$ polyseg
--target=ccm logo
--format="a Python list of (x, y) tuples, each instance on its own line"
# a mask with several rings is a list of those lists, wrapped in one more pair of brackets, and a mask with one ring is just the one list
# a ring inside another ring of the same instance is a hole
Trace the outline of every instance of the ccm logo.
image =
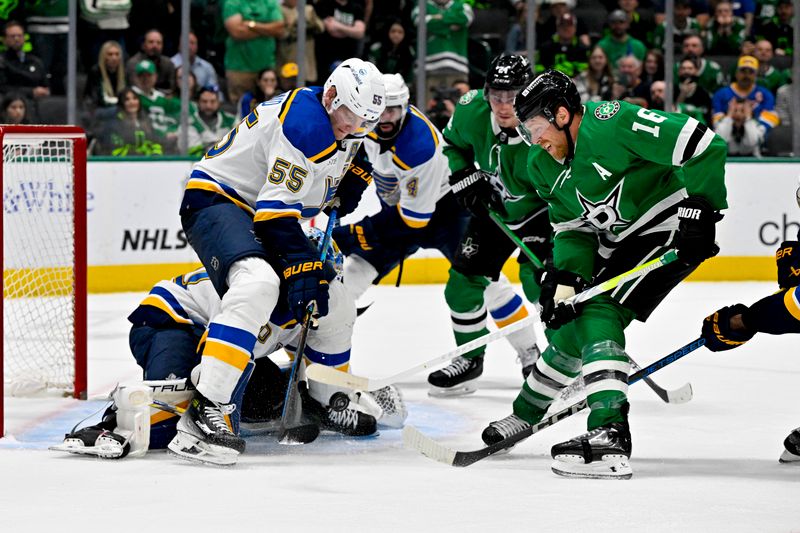
[(678, 218), (689, 219), (700, 220), (701, 210), (697, 208), (693, 208), (679, 207), (678, 210)]

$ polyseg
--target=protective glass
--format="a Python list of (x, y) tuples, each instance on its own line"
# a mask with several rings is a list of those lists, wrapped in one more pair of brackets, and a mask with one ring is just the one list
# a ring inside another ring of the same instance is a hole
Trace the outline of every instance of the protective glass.
[(348, 126), (349, 135), (353, 137), (363, 137), (373, 130), (377, 124), (378, 120), (372, 121), (368, 121), (359, 116), (352, 111), (345, 105), (341, 105), (331, 113), (338, 126), (344, 127)]
[(381, 115), (379, 121), (381, 123), (394, 123), (398, 121), (402, 118), (403, 110), (402, 106), (392, 106), (385, 109)]
[(517, 126), (517, 130), (526, 144), (531, 145), (536, 144), (551, 123), (543, 116), (539, 115), (528, 119)]
[(500, 104), (513, 104), (517, 91), (515, 90), (502, 90), (494, 89), (490, 88), (488, 94), (488, 98), (491, 103)]

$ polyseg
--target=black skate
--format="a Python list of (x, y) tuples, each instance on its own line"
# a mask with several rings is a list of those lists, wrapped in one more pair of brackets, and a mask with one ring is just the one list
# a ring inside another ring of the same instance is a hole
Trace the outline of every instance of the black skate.
[(630, 433), (626, 423), (613, 423), (595, 429), (552, 447), (551, 454), (555, 460), (552, 466), (553, 473), (567, 477), (588, 478), (629, 479), (632, 475), (632, 470), (628, 461), (632, 449)]
[(303, 395), (304, 408), (306, 408), (309, 416), (315, 420), (321, 428), (348, 436), (368, 436), (377, 432), (377, 419), (371, 415), (363, 413), (354, 408), (350, 407), (350, 400), (347, 395), (342, 392), (338, 392), (331, 397), (330, 406), (324, 407), (307, 393)]
[(483, 369), (483, 356), (467, 359), (461, 356), (453, 359), (449, 365), (439, 370), (432, 373), (428, 376), (428, 383), (433, 386), (429, 389), (428, 395), (436, 397), (442, 397), (462, 395), (471, 393), (477, 391), (476, 380), (482, 375)]
[(779, 460), (780, 463), (788, 464), (789, 463), (800, 464), (800, 428), (797, 428), (788, 435), (784, 441), (784, 450)]
[(235, 465), (239, 455), (245, 450), (245, 441), (233, 433), (224, 416), (232, 413), (235, 409), (235, 404), (217, 404), (197, 393), (177, 424), (177, 433), (168, 446), (169, 451), (179, 457), (192, 461), (223, 466)]
[(112, 431), (116, 425), (113, 415), (99, 424), (75, 430), (65, 435), (64, 440), (61, 444), (49, 447), (54, 451), (61, 451), (75, 454), (95, 456), (106, 459), (120, 459), (125, 457), (130, 450), (130, 446), (124, 437)]
[(517, 359), (522, 366), (522, 374), (524, 379), (526, 379), (533, 369), (537, 360), (542, 355), (539, 349), (535, 344), (534, 346), (524, 351), (519, 353)]
[[(512, 414), (500, 420), (492, 422), (486, 427), (482, 433), (482, 439), (485, 444), (492, 445), (520, 432), (530, 428), (532, 425), (516, 415)], [(510, 450), (512, 446), (508, 448)]]

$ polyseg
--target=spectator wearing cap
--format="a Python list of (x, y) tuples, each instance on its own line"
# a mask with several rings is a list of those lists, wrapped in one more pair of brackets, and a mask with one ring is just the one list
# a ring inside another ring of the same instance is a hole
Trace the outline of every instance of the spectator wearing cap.
[(775, 102), (774, 95), (767, 89), (756, 84), (756, 80), (759, 67), (758, 59), (751, 56), (741, 56), (738, 60), (735, 81), (714, 93), (712, 103), (713, 119), (714, 128), (727, 115), (731, 113), (731, 104), (738, 99), (745, 100), (751, 106), (752, 116), (759, 124), (763, 139), (769, 131), (780, 123), (779, 117), (775, 111)]
[(157, 76), (155, 64), (148, 59), (143, 59), (134, 68), (135, 80), (132, 90), (138, 95), (142, 107), (147, 114), (155, 131), (173, 143), (177, 138), (177, 130), (180, 114), (180, 99), (167, 97), (165, 93), (155, 87)]
[(656, 26), (652, 12), (645, 10), (639, 10), (639, 0), (618, 0), (618, 7), (628, 15), (629, 25), (628, 33), (644, 43), (649, 43)]
[[(211, 63), (204, 59), (198, 55), (198, 38), (194, 31), (190, 31), (189, 36), (189, 62), (191, 66), (191, 72), (194, 74), (198, 87), (218, 87), (219, 85), (217, 74)], [(176, 70), (182, 65), (182, 54), (179, 52), (172, 56), (170, 59)], [(180, 87), (176, 86), (176, 91), (180, 92)], [(218, 96), (222, 98), (221, 92)]]
[[(304, 75), (307, 84), (315, 84), (318, 79), (317, 65), (315, 51), (315, 37), (323, 32), (325, 28), (324, 23), (318, 15), (313, 5), (307, 3), (305, 7), (306, 32), (305, 36), (304, 61)], [(296, 61), (298, 36), (297, 31), (298, 14), (297, 5), (297, 0), (284, 0), (281, 8), (287, 31), (277, 42), (277, 64), (282, 65), (286, 63)]]
[(279, 88), (281, 92), (286, 92), (297, 88), (297, 78), (299, 71), (298, 65), (292, 61), (281, 66), (279, 73)]
[(721, 0), (715, 7), (713, 16), (706, 28), (705, 37), (705, 49), (709, 55), (738, 55), (746, 39), (746, 29), (744, 19), (735, 16), (732, 3), (726, 0)]
[(632, 55), (640, 61), (644, 60), (647, 49), (644, 43), (628, 34), (628, 29), (630, 24), (627, 14), (622, 10), (618, 9), (609, 13), (608, 22), (610, 29), (610, 33), (600, 40), (597, 44), (605, 51), (610, 63), (614, 66), (623, 57)]
[(557, 32), (550, 41), (544, 43), (540, 49), (540, 59), (537, 66), (537, 70), (543, 70), (547, 68), (554, 68), (571, 77), (575, 77), (588, 68), (588, 49), (579, 40), (577, 36), (577, 21), (575, 16), (568, 11), (559, 16), (557, 23)]
[[(674, 21), (673, 28), (674, 36), (673, 40), (674, 52), (676, 55), (680, 54), (683, 38), (688, 35), (700, 35), (702, 31), (702, 27), (696, 18), (692, 17), (692, 8), (690, 0), (675, 0), (674, 11)], [(652, 43), (654, 49), (664, 50), (666, 28), (666, 21), (663, 21), (654, 29)]]
[[(687, 35), (684, 39), (682, 45), (682, 56), (693, 56), (699, 59), (698, 84), (710, 94), (714, 93), (725, 84), (725, 77), (719, 64), (714, 61), (703, 57), (705, 52), (702, 38), (698, 35)], [(677, 75), (678, 63), (675, 62), (674, 69)]]
[[(359, 0), (318, 0), (315, 5), (318, 16), (322, 19), (326, 31), (317, 38), (318, 80), (325, 80), (338, 63), (348, 58), (360, 56), (359, 51), (361, 41), (364, 37), (366, 29), (364, 1)], [(435, 16), (435, 11), (428, 7), (428, 18)], [(433, 37), (429, 33), (429, 40)], [(464, 39), (466, 49), (466, 35)], [(458, 36), (453, 37), (458, 40)], [(459, 2), (462, 0), (453, 0)]]
[(219, 91), (213, 87), (206, 86), (199, 90), (196, 111), (190, 118), (188, 133), (188, 139), (189, 155), (197, 157), (201, 156), (235, 126), (236, 117), (223, 111), (221, 107), (221, 100)]
[[(540, 47), (549, 42), (556, 36), (558, 29), (558, 22), (563, 15), (567, 13), (574, 14), (575, 0), (544, 0), (543, 3), (548, 5), (549, 9), (548, 15), (542, 22), (537, 24), (536, 32), (537, 38), (537, 45)], [(577, 20), (576, 33), (580, 42), (588, 49), (591, 44), (588, 28), (583, 20)], [(525, 51), (524, 41), (523, 40), (523, 46), (517, 50)], [(524, 32), (519, 36), (524, 40)], [(521, 16), (525, 16), (524, 11)], [(523, 24), (526, 19), (522, 19)]]
[(223, 17), (228, 36), (226, 42), (225, 61), (226, 77), (230, 101), (237, 102), (245, 92), (252, 91), (255, 87), (257, 76), (262, 69), (276, 67), (276, 39), (284, 35), (286, 28), (278, 0), (225, 0), (223, 7)]
[[(767, 19), (766, 17), (760, 19), (754, 27), (754, 34), (756, 39), (767, 39), (772, 43), (775, 55), (792, 55), (793, 47), (793, 5), (792, 0), (778, 0), (777, 6), (774, 6), (774, 14)], [(766, 4), (761, 5), (762, 13), (768, 7), (773, 7)]]
[(10, 21), (4, 27), (4, 41), (6, 49), (0, 58), (0, 91), (6, 93), (17, 92), (29, 99), (37, 99), (44, 98), (50, 95), (47, 73), (41, 60), (36, 56), (23, 50), (25, 29), (20, 22)]
[(149, 60), (154, 66), (156, 73), (155, 88), (169, 96), (173, 94), (175, 90), (174, 82), (175, 76), (175, 67), (168, 57), (162, 55), (163, 47), (163, 36), (159, 30), (153, 29), (145, 32), (141, 47), (141, 51), (129, 58), (126, 64), (126, 73), (129, 80), (136, 85), (138, 83), (136, 79), (136, 67), (144, 60)]

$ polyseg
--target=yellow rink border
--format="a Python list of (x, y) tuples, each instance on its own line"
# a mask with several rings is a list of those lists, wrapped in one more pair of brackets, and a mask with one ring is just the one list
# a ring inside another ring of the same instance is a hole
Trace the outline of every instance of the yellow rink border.
[[(129, 292), (146, 292), (159, 280), (171, 278), (198, 268), (198, 263), (175, 263), (171, 264), (92, 266), (88, 268), (88, 289), (90, 293)], [(777, 276), (774, 257), (757, 257), (745, 256), (741, 257), (725, 256), (711, 259), (702, 265), (689, 277), (689, 281), (774, 281)], [(449, 263), (443, 258), (414, 258), (405, 261), (402, 278), (402, 284), (429, 284), (446, 282)], [(512, 282), (519, 282), (518, 267), (515, 258), (507, 262), (503, 270)], [(397, 278), (396, 269), (383, 280), (382, 284), (394, 284)]]

